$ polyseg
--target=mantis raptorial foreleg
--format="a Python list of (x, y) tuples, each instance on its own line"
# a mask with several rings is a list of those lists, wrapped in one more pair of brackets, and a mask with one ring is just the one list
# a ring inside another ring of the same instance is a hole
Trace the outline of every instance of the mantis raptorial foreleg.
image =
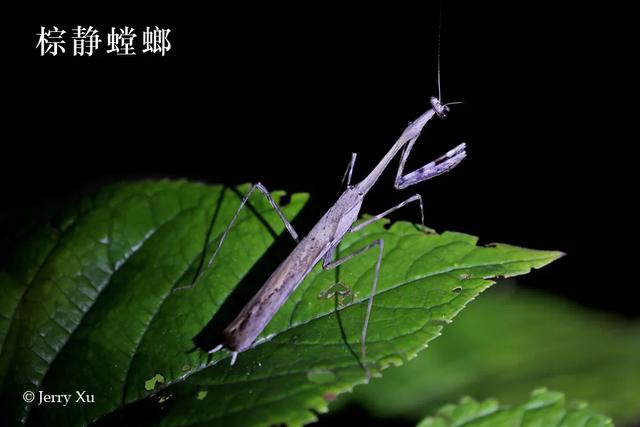
[(373, 281), (369, 298), (362, 331), (361, 334), (361, 363), (365, 370), (367, 378), (371, 378), (366, 359), (366, 336), (370, 317), (372, 309), (373, 300), (375, 296), (381, 263), (384, 244), (384, 239), (378, 239), (365, 246), (338, 260), (331, 261), (335, 247), (325, 254), (323, 261), (323, 269), (327, 270), (332, 269), (369, 250), (377, 246), (379, 250), (375, 268)]
[(395, 189), (403, 189), (410, 186), (429, 179), (447, 172), (457, 165), (465, 155), (465, 143), (460, 144), (437, 159), (429, 163), (418, 169), (403, 176), (403, 172), (406, 161), (417, 139), (413, 137), (404, 148), (402, 152), (401, 158), (394, 185)]
[(286, 228), (296, 242), (299, 242), (298, 234), (294, 229), (268, 191), (262, 183), (258, 182), (252, 186), (243, 198), (240, 204), (223, 233), (214, 252), (209, 259), (205, 267), (200, 274), (197, 275), (190, 285), (176, 288), (172, 291), (175, 292), (181, 290), (190, 289), (196, 286), (204, 271), (206, 271), (212, 264), (219, 252), (226, 238), (237, 219), (242, 208), (245, 206), (254, 190), (258, 189), (267, 199), (285, 225)]

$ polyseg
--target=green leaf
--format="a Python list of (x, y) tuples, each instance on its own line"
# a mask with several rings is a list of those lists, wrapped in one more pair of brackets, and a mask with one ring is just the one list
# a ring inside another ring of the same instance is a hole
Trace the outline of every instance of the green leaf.
[(459, 404), (450, 404), (441, 408), (435, 416), (426, 418), (419, 423), (417, 427), (515, 427), (524, 426), (547, 427), (602, 427), (613, 426), (611, 419), (587, 408), (586, 404), (577, 402), (570, 405), (565, 405), (565, 399), (562, 393), (538, 389), (533, 392), (526, 403), (511, 407), (501, 407), (497, 400), (491, 399), (480, 402), (471, 398), (462, 398)]
[(335, 402), (336, 409), (345, 404), (360, 404), (379, 417), (402, 417), (415, 420), (420, 418), (426, 410), (434, 410), (443, 404), (467, 393), (482, 398), (495, 397), (506, 403), (514, 403), (525, 398), (531, 389), (544, 385), (588, 402), (595, 409), (609, 415), (619, 424), (624, 425), (636, 421), (640, 415), (640, 365), (637, 358), (640, 353), (640, 323), (583, 308), (575, 304), (550, 295), (521, 290), (505, 284), (490, 290), (477, 302), (470, 306), (429, 350), (401, 368), (390, 371), (367, 387), (357, 388), (353, 394), (347, 395)]
[[(12, 425), (25, 420), (28, 425), (84, 425), (96, 421), (105, 425), (135, 420), (135, 424), (190, 425), (267, 425), (284, 422), (299, 424), (315, 419), (313, 411), (325, 411), (330, 398), (366, 380), (358, 356), (360, 335), (376, 257), (375, 250), (352, 260), (338, 270), (324, 272), (317, 265), (265, 329), (252, 349), (240, 354), (237, 364), (230, 368), (227, 351), (210, 356), (193, 346), (199, 337), (212, 339), (208, 323), (226, 310), (235, 315), (242, 306), (235, 303), (237, 289), (258, 287), (293, 245), (287, 234), (275, 240), (285, 227), (259, 193), (250, 198), (254, 210), (244, 209), (213, 265), (193, 290), (172, 292), (174, 288), (188, 284), (198, 271), (198, 264), (212, 252), (248, 186), (235, 191), (189, 183), (161, 181), (112, 186), (69, 207), (23, 239), (0, 275), (0, 289), (9, 298), (0, 308), (7, 321), (2, 324), (2, 416)], [(339, 249), (343, 255), (381, 237), (385, 239), (384, 259), (367, 342), (368, 361), (374, 373), (418, 354), (467, 303), (492, 284), (490, 277), (519, 275), (557, 259), (562, 254), (500, 245), (479, 248), (475, 237), (459, 233), (430, 234), (409, 223), (395, 223), (388, 231), (381, 221), (345, 238)], [(80, 390), (95, 396), (95, 404), (25, 404), (21, 395), (26, 391), (73, 395)], [(292, 219), (307, 200), (307, 195), (294, 195), (283, 211)], [(324, 297), (328, 290), (343, 297), (344, 306)], [(202, 249), (211, 226), (209, 244), (203, 257)]]

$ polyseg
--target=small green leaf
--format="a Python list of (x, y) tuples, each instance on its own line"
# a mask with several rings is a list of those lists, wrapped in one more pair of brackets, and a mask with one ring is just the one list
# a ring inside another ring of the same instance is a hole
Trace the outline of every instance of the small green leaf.
[(527, 426), (544, 427), (604, 427), (613, 426), (612, 420), (591, 410), (583, 403), (566, 405), (564, 395), (560, 393), (541, 389), (532, 392), (527, 402), (516, 406), (500, 406), (496, 400), (490, 399), (481, 402), (471, 398), (462, 398), (458, 404), (450, 404), (443, 407), (433, 416), (426, 418), (419, 423), (417, 427), (523, 427)]
[[(16, 249), (14, 260), (0, 274), (0, 289), (12, 298), (0, 307), (7, 320), (0, 360), (4, 375), (1, 416), (10, 424), (51, 425), (83, 426), (93, 422), (109, 425), (132, 417), (141, 423), (171, 426), (299, 424), (315, 420), (315, 411), (327, 411), (327, 399), (367, 381), (359, 358), (360, 336), (377, 255), (373, 250), (329, 272), (317, 265), (274, 317), (251, 349), (240, 354), (237, 364), (229, 366), (229, 352), (210, 355), (193, 344), (202, 333), (209, 338), (208, 323), (227, 303), (235, 303), (235, 291), (262, 285), (254, 277), (266, 278), (294, 245), (288, 236), (283, 234), (284, 250), (274, 243), (285, 227), (263, 196), (257, 192), (251, 199), (252, 209), (244, 209), (215, 261), (194, 289), (172, 293), (173, 289), (188, 285), (215, 247), (248, 186), (234, 190), (188, 183), (161, 181), (112, 186), (69, 207), (54, 220), (46, 222)], [(431, 234), (409, 223), (397, 223), (387, 230), (383, 220), (345, 238), (338, 251), (346, 254), (382, 237), (385, 241), (383, 262), (367, 342), (368, 365), (376, 376), (387, 366), (401, 364), (426, 347), (465, 305), (493, 283), (490, 278), (514, 276), (545, 265), (561, 256), (559, 252), (536, 251), (502, 244), (480, 248), (475, 237), (459, 233)], [(72, 394), (79, 389), (95, 395), (95, 404), (61, 407), (24, 403), (21, 395), (28, 390)], [(293, 195), (283, 212), (292, 219), (306, 202), (307, 195)], [(337, 282), (344, 283), (343, 302), (317, 297)], [(149, 379), (161, 372), (165, 382), (149, 390)], [(160, 408), (157, 396), (172, 396)]]

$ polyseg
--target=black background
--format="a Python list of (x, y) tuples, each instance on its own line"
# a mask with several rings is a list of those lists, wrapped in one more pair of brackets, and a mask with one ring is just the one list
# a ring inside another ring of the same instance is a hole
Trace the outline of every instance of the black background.
[[(10, 227), (24, 209), (60, 202), (92, 191), (106, 183), (128, 179), (167, 177), (230, 184), (261, 181), (271, 190), (308, 191), (318, 218), (334, 199), (352, 150), (359, 153), (354, 179), (363, 177), (384, 154), (407, 123), (429, 107), (429, 96), (437, 94), (438, 1), (416, 8), (409, 6), (308, 6), (304, 8), (240, 5), (232, 10), (219, 8), (171, 10), (157, 4), (138, 9), (114, 6), (101, 10), (42, 8), (21, 11), (5, 39), (5, 125), (2, 149), (2, 208), (4, 227)], [(392, 189), (394, 171), (390, 170), (366, 200), (363, 212), (377, 213), (419, 191), (425, 199), (426, 223), (440, 231), (447, 229), (478, 235), (484, 243), (499, 241), (535, 248), (564, 250), (569, 256), (520, 280), (524, 286), (546, 289), (586, 305), (638, 317), (640, 310), (633, 295), (637, 286), (633, 257), (620, 242), (631, 241), (632, 228), (627, 202), (635, 198), (628, 167), (635, 138), (620, 131), (629, 105), (617, 101), (630, 95), (619, 88), (625, 59), (620, 12), (604, 5), (597, 9), (544, 2), (491, 4), (446, 1), (443, 10), (441, 69), (444, 102), (465, 100), (463, 105), (453, 106), (449, 118), (429, 124), (411, 157), (410, 167), (418, 167), (462, 141), (467, 141), (469, 157), (450, 174), (401, 192)], [(105, 42), (94, 57), (73, 57), (69, 39), (65, 55), (41, 57), (35, 45), (40, 26), (57, 26), (70, 32), (76, 24), (100, 28), (103, 41), (109, 28), (127, 25), (136, 28), (138, 56), (118, 57), (105, 54)], [(165, 57), (141, 54), (141, 31), (148, 25), (171, 29), (172, 48)], [(417, 209), (406, 208), (393, 218), (418, 221)]]

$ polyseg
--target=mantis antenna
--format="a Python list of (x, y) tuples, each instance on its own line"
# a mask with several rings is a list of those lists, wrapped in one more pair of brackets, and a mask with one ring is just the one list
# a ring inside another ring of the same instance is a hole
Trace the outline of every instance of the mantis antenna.
[(435, 103), (432, 97), (431, 103), (439, 117), (442, 118), (446, 117), (446, 113), (448, 112), (448, 106), (453, 105), (460, 104), (464, 104), (464, 101), (458, 101), (446, 103), (442, 103), (441, 76), (441, 42), (443, 6), (443, 2), (444, 1), (440, 0), (439, 7), (438, 33), (437, 42), (437, 78), (438, 94), (437, 103)]
[(441, 80), (440, 70), (441, 52), (441, 43), (442, 21), (442, 13), (443, 5), (442, 0), (440, 0), (439, 7), (438, 35), (437, 40), (437, 75), (438, 95), (438, 99), (442, 101)]

